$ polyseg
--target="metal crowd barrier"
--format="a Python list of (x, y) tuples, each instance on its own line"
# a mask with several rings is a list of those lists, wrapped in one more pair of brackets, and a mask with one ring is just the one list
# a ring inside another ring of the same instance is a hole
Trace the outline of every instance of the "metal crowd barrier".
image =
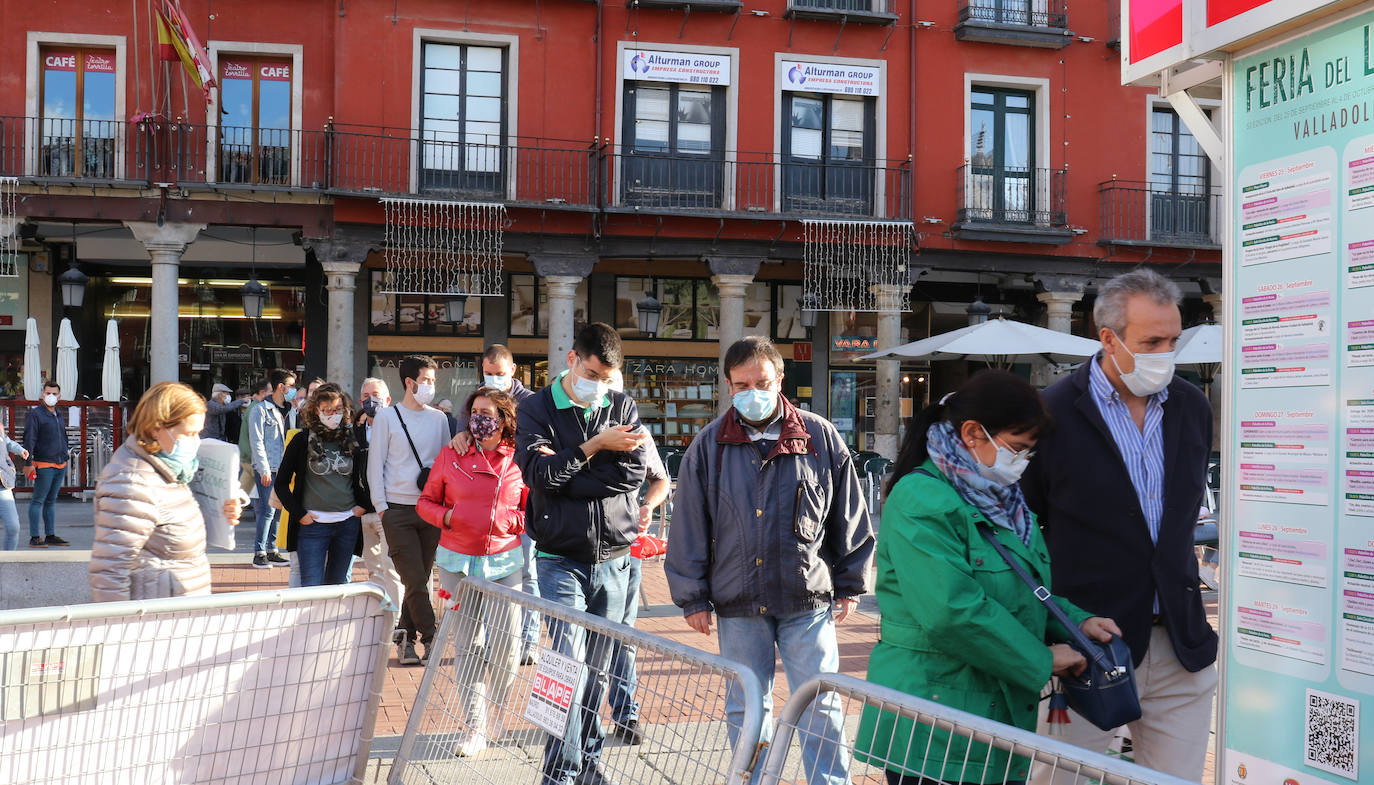
[(372, 584), (350, 585), (5, 611), (0, 613), (0, 782), (33, 785), (154, 782), (323, 784), (371, 782), (377, 776), (368, 756), (389, 650), (394, 615), (382, 610), (382, 593)]
[[(842, 674), (826, 674), (813, 679), (793, 693), (778, 716), (777, 728), (757, 778), (759, 785), (807, 784), (806, 771), (820, 771), (832, 777), (812, 777), (810, 785), (826, 782), (894, 782), (893, 771), (903, 775), (902, 784), (977, 783), (992, 785), (1025, 781), (1033, 774), (1036, 781), (1052, 781), (1057, 785), (1189, 785), (1187, 781), (1130, 762), (1094, 753), (1056, 739), (1004, 724)], [(842, 713), (845, 729), (841, 736), (819, 729), (825, 724), (816, 721), (818, 701), (823, 709)], [(990, 755), (982, 753), (980, 745), (989, 745), (1000, 752)]]
[[(600, 766), (610, 780), (622, 783), (744, 783), (759, 753), (761, 689), (756, 677), (735, 662), (502, 586), (468, 577), (458, 588), (457, 607), (444, 615), (388, 781), (392, 784), (545, 783), (545, 752), (573, 728), (573, 734), (605, 729)], [(615, 683), (609, 664), (615, 644), (637, 647), (638, 682), (634, 689), (642, 744), (632, 745), (618, 736), (604, 697), (583, 714), (583, 691), (591, 682)], [(537, 665), (520, 667), (518, 661), (521, 643), (518, 621), (522, 607), (539, 611), (544, 619)], [(739, 728), (728, 727), (724, 709), (727, 690), (741, 690), (747, 711)]]

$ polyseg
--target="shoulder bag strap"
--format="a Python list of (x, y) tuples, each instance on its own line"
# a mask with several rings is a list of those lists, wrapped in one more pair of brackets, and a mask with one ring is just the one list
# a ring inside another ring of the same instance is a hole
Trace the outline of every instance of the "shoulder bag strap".
[[(1091, 658), (1098, 667), (1109, 672), (1115, 668), (1106, 659), (1100, 648), (1091, 641), (1072, 620), (1063, 609), (1053, 602), (1051, 592), (1044, 586), (1035, 580), (1029, 573), (996, 538), (988, 526), (979, 524), (977, 528), (980, 534), (998, 553), (1007, 564), (1028, 587), (1054, 618), (1067, 630), (1082, 653)], [(914, 471), (934, 477), (930, 472), (918, 468)]]
[(393, 408), (395, 410), (405, 436), (419, 467), (423, 469), (424, 467), (417, 450), (409, 433), (403, 417), (400, 415), (399, 406)]

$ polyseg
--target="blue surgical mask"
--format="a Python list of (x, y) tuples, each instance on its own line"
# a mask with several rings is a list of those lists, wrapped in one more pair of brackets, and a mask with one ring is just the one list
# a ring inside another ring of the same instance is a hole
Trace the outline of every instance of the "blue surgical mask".
[(284, 401), (289, 402), (294, 401), (297, 396), (298, 391), (297, 388), (288, 387), (283, 394)]
[(177, 438), (172, 450), (168, 452), (160, 452), (156, 454), (177, 474), (177, 480), (184, 484), (189, 483), (195, 476), (198, 469), (198, 452), (201, 440), (198, 435), (188, 435)]
[(733, 395), (732, 400), (733, 406), (745, 420), (752, 422), (761, 422), (771, 417), (777, 407), (778, 399), (778, 393), (767, 390), (752, 389), (739, 392)]
[(592, 380), (585, 378), (579, 373), (574, 373), (572, 385), (574, 395), (580, 400), (592, 407), (598, 407), (610, 388), (610, 384), (606, 381)]
[(501, 391), (508, 391), (512, 385), (512, 378), (507, 376), (483, 374), (484, 386), (486, 386)]

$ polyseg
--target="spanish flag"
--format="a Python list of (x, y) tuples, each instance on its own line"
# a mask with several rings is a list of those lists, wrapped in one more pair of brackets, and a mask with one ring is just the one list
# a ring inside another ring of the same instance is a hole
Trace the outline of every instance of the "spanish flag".
[(188, 20), (176, 0), (165, 0), (157, 14), (159, 54), (163, 61), (181, 61), (191, 79), (205, 94), (208, 103), (209, 89), (217, 85), (209, 68), (209, 58), (193, 32)]

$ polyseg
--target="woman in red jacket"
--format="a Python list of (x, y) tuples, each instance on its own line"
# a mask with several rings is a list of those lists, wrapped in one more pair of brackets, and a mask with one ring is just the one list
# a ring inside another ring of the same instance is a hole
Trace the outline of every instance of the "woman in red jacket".
[[(422, 518), (442, 530), (435, 560), (441, 587), (456, 598), (458, 584), (466, 575), (489, 580), (518, 590), (521, 586), (522, 542), (526, 490), (515, 459), (516, 401), (507, 393), (484, 386), (470, 395), (458, 416), (465, 418), (473, 441), (463, 456), (447, 445), (438, 455), (416, 508)], [(458, 679), (467, 683), (464, 711), (468, 727), (457, 742), (457, 755), (476, 756), (497, 733), (488, 733), (486, 703), (501, 707), (516, 674), (522, 642), (519, 613), (500, 603), (484, 603), (484, 607), (464, 607), (464, 621), (456, 630), (455, 657)], [(492, 684), (485, 673), (489, 662)]]

